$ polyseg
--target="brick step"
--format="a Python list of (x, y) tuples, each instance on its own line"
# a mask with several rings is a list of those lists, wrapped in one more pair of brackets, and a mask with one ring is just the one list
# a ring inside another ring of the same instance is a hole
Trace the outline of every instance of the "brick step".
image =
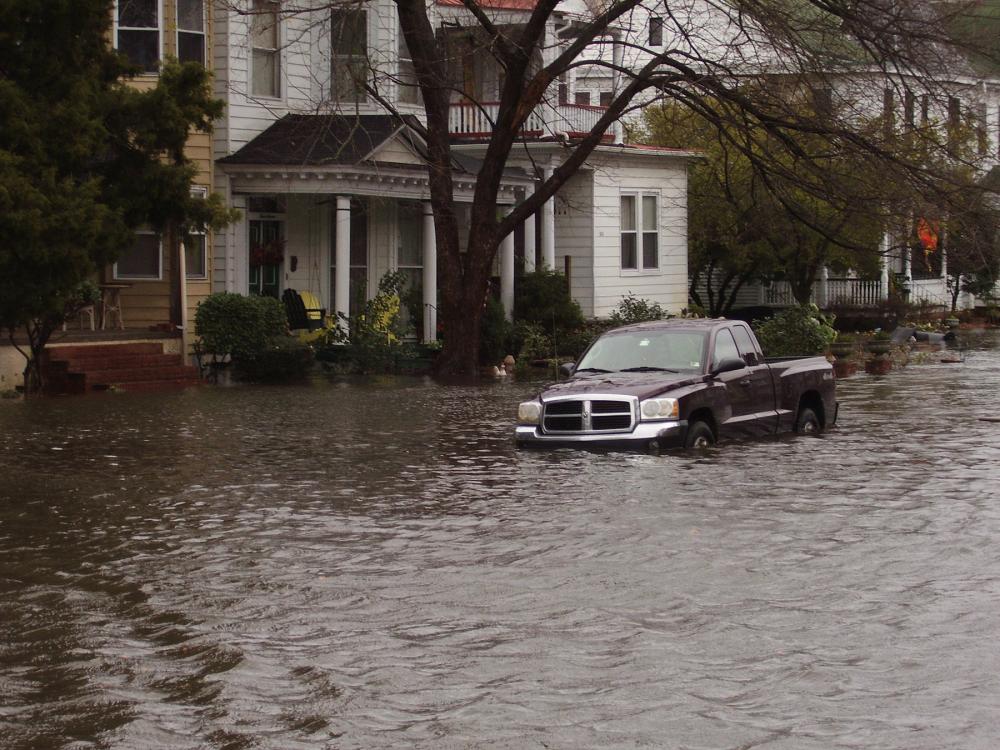
[(54, 346), (46, 349), (50, 359), (66, 360), (76, 358), (91, 358), (113, 356), (163, 354), (163, 344), (155, 342), (135, 342), (137, 343)]
[(178, 354), (137, 354), (125, 356), (87, 357), (60, 358), (49, 361), (53, 366), (65, 363), (70, 371), (81, 372), (128, 368), (175, 366), (183, 364), (183, 358)]
[(199, 376), (198, 369), (184, 365), (173, 365), (175, 366), (148, 368), (125, 368), (91, 371), (86, 373), (87, 382), (90, 387), (103, 384), (116, 384), (130, 382), (163, 380), (182, 379), (197, 380)]
[[(178, 379), (160, 379), (135, 382), (114, 383), (115, 390), (132, 393), (141, 392), (152, 392), (166, 390), (182, 389), (195, 386), (200, 384), (200, 380)], [(95, 387), (91, 390), (108, 390), (107, 386), (102, 387)]]

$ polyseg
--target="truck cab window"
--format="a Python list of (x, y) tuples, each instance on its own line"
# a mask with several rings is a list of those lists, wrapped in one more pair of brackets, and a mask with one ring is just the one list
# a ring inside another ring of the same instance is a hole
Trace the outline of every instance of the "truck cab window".
[(712, 368), (717, 367), (723, 360), (733, 358), (740, 358), (740, 354), (735, 342), (733, 336), (728, 329), (722, 329), (717, 332), (715, 342), (715, 350), (712, 359)]
[(759, 355), (748, 330), (742, 326), (736, 325), (731, 329), (736, 341), (740, 354), (748, 364), (754, 365), (759, 363)]

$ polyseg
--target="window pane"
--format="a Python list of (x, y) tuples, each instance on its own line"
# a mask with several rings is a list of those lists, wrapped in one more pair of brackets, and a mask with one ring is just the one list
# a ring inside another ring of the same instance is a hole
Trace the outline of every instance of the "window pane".
[(423, 217), (422, 204), (406, 201), (399, 204), (398, 222), (399, 240), (397, 264), (400, 267), (422, 267), (423, 263), (422, 240), (422, 223)]
[(578, 105), (590, 105), (591, 101), (589, 91), (575, 92), (575, 103)]
[(643, 233), (643, 268), (658, 268), (658, 237), (656, 233)]
[(367, 15), (365, 11), (351, 10), (333, 10), (332, 15), (332, 47), (334, 54), (341, 55), (365, 57), (367, 53)]
[(277, 52), (254, 49), (253, 54), (253, 70), (252, 93), (256, 95), (272, 97), (278, 97), (277, 74)]
[(158, 278), (160, 274), (160, 241), (157, 234), (137, 234), (133, 243), (128, 249), (123, 252), (117, 263), (116, 274), (119, 278)]
[(421, 93), (417, 84), (417, 80), (414, 66), (409, 60), (399, 60), (399, 102), (414, 104), (421, 102)]
[(178, 29), (182, 30), (204, 32), (204, 5), (203, 0), (177, 0), (177, 21)]
[(749, 333), (746, 329), (741, 326), (734, 326), (732, 330), (734, 334), (741, 355), (749, 362), (755, 362), (757, 354), (756, 350)]
[(621, 229), (625, 231), (636, 230), (635, 214), (636, 202), (635, 196), (622, 195), (621, 200), (620, 213)]
[(642, 201), (642, 228), (646, 231), (656, 230), (658, 225), (657, 196), (643, 196)]
[(343, 101), (353, 101), (364, 99), (366, 95), (365, 85), (367, 81), (368, 67), (367, 62), (345, 58), (333, 59), (333, 81), (334, 85), (333, 92), (335, 99)]
[(204, 35), (200, 33), (178, 32), (178, 58), (180, 62), (195, 62), (204, 65), (204, 55), (205, 39)]
[(662, 40), (663, 36), (663, 20), (658, 17), (650, 17), (649, 22), (649, 46), (661, 46), (663, 42)]
[(202, 234), (196, 234), (187, 236), (185, 243), (185, 262), (186, 276), (190, 278), (205, 278), (207, 274), (206, 247), (206, 236)]
[(133, 63), (139, 66), (145, 72), (154, 72), (158, 71), (159, 49), (159, 32), (155, 30), (151, 31), (119, 30), (118, 35), (118, 49)]
[(600, 105), (605, 107), (610, 106), (613, 98), (612, 92), (608, 91), (601, 91), (599, 97)]
[(158, 0), (119, 0), (118, 7), (118, 25), (124, 27), (151, 28), (158, 28)]
[(637, 268), (636, 261), (636, 235), (633, 233), (624, 233), (621, 238), (622, 245), (621, 249), (622, 261), (622, 268), (627, 269), (633, 269)]
[(267, 0), (254, 0), (254, 13), (251, 24), (252, 46), (256, 48), (262, 48), (274, 50), (278, 48), (278, 23), (276, 9), (274, 3)]

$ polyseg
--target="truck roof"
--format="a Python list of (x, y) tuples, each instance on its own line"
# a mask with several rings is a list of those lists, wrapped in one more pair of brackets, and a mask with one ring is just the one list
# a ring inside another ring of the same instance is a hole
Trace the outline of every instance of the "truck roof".
[(654, 330), (673, 329), (708, 331), (726, 324), (741, 322), (722, 318), (671, 318), (663, 320), (649, 321), (626, 325), (607, 332), (610, 333)]

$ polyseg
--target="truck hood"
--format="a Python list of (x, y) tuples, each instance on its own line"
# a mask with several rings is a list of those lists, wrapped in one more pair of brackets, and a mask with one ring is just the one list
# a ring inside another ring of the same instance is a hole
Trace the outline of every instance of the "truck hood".
[(574, 376), (568, 380), (550, 385), (539, 396), (543, 402), (555, 397), (576, 396), (584, 396), (590, 394), (601, 394), (634, 396), (641, 400), (689, 385), (702, 382), (704, 375), (687, 373), (677, 374), (661, 372), (631, 373), (620, 372), (603, 374), (597, 373)]

